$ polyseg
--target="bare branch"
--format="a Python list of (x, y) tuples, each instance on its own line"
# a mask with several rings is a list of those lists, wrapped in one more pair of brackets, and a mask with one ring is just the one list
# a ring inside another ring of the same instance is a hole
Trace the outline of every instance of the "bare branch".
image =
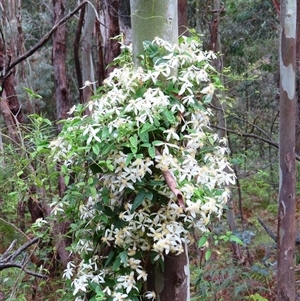
[(217, 129), (223, 130), (227, 132), (235, 134), (242, 137), (248, 137), (257, 139), (262, 141), (268, 144), (277, 148), (279, 147), (277, 142), (276, 144), (276, 142), (272, 140), (266, 139), (258, 135), (246, 133), (244, 132), (240, 132), (230, 129), (217, 126), (213, 125), (210, 126)]
[(0, 271), (8, 268), (12, 268), (14, 267), (22, 269), (27, 274), (41, 278), (47, 278), (47, 275), (45, 275), (32, 271), (26, 269), (25, 267), (27, 263), (26, 256), (25, 257), (21, 263), (15, 261), (17, 257), (33, 244), (38, 243), (39, 239), (40, 238), (36, 237), (27, 242), (11, 254), (9, 256), (9, 253), (13, 248), (16, 242), (16, 240), (14, 240), (6, 251), (0, 258)]
[(49, 40), (56, 29), (62, 25), (70, 18), (78, 12), (82, 7), (88, 3), (90, 2), (86, 0), (83, 1), (83, 2), (78, 5), (75, 9), (68, 14), (53, 26), (53, 28), (40, 40), (30, 49), (27, 52), (20, 56), (15, 60), (8, 66), (5, 75), (3, 76), (4, 80), (9, 74), (10, 69), (11, 70), (17, 65), (30, 56), (40, 48)]
[[(257, 219), (263, 228), (264, 228), (268, 235), (272, 238), (275, 243), (277, 243), (277, 237), (272, 231), (266, 224), (263, 220), (258, 217)], [(300, 243), (300, 238), (298, 235), (295, 240), (295, 244), (299, 245)]]

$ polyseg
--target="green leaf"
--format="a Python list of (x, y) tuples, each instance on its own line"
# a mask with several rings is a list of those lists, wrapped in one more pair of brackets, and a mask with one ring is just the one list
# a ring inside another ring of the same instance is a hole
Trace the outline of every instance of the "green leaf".
[(131, 213), (142, 204), (145, 199), (152, 200), (153, 198), (153, 192), (148, 190), (143, 189), (141, 190), (140, 190), (136, 196), (131, 209)]
[(208, 237), (205, 235), (204, 235), (199, 239), (198, 243), (198, 247), (201, 248), (204, 246), (207, 241)]
[(119, 254), (119, 255), (122, 263), (126, 264), (127, 262), (127, 255), (126, 251), (124, 251)]
[(140, 135), (141, 134), (145, 132), (147, 132), (156, 128), (153, 126), (153, 124), (146, 122), (142, 127), (140, 131)]
[(109, 132), (109, 128), (108, 127), (104, 127), (102, 130), (101, 135), (102, 140), (103, 140), (111, 135)]
[(109, 153), (110, 151), (114, 146), (114, 144), (106, 144), (105, 146), (104, 144), (102, 151), (102, 155), (105, 155)]
[(37, 99), (41, 99), (43, 97), (40, 95), (35, 93), (35, 92), (28, 88), (24, 87), (23, 88), (29, 95), (30, 96)]
[(207, 251), (205, 253), (205, 259), (207, 262), (210, 258), (212, 254), (212, 250), (211, 249), (207, 249)]
[(145, 143), (148, 143), (149, 141), (149, 136), (148, 132), (143, 132), (142, 134), (141, 132), (139, 136), (141, 141)]
[(121, 263), (121, 258), (118, 256), (114, 263), (112, 267), (112, 270), (115, 271), (120, 267)]
[(104, 204), (108, 204), (109, 202), (109, 189), (105, 187), (102, 189), (102, 193), (101, 196)]
[(129, 139), (131, 146), (131, 151), (135, 154), (137, 151), (138, 139), (137, 135), (135, 135), (129, 138)]
[(243, 241), (241, 239), (234, 235), (231, 235), (229, 239), (230, 242), (236, 242), (237, 244), (244, 245)]
[(149, 148), (148, 146), (148, 152), (149, 156), (153, 159), (155, 156), (155, 147), (154, 146), (150, 146)]
[(93, 152), (97, 155), (99, 155), (100, 151), (100, 149), (98, 145), (99, 144), (94, 144), (92, 147)]
[(64, 181), (66, 186), (69, 184), (70, 176), (68, 175), (64, 177)]
[(176, 123), (176, 119), (173, 112), (172, 112), (168, 110), (164, 110), (163, 113), (167, 120), (172, 124)]
[(115, 253), (112, 249), (108, 255), (107, 259), (104, 266), (106, 267), (111, 261)]
[(152, 142), (153, 147), (154, 146), (159, 146), (164, 145), (164, 142), (163, 141), (155, 140)]

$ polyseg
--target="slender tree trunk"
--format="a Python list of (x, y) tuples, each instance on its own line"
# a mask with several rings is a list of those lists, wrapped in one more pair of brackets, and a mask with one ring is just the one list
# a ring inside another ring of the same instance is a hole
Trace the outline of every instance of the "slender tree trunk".
[[(70, 109), (71, 105), (69, 94), (69, 87), (67, 79), (66, 70), (66, 26), (65, 24), (56, 29), (53, 35), (53, 52), (52, 57), (54, 70), (55, 88), (56, 107), (57, 113), (57, 120), (66, 119), (67, 117), (67, 113)], [(65, 7), (65, 0), (53, 0), (54, 16), (54, 24), (64, 17)], [(59, 124), (59, 131), (61, 127)]]
[(297, 88), (296, 90), (298, 91), (297, 100), (298, 108), (297, 112), (298, 112), (297, 116), (296, 125), (296, 147), (295, 151), (298, 156), (300, 153), (300, 0), (297, 0), (297, 13), (296, 34), (296, 71), (297, 77), (296, 75), (297, 81)]
[[(94, 8), (90, 5), (86, 5), (85, 11), (84, 24), (82, 30), (82, 48), (81, 59), (82, 77), (83, 85), (87, 81), (91, 82), (95, 82), (95, 75), (92, 54), (92, 49), (94, 41), (95, 35), (94, 37), (95, 31), (95, 13)], [(83, 95), (84, 103), (87, 103), (92, 95), (95, 87), (91, 86), (88, 86), (83, 89)], [(95, 1), (91, 1), (93, 5)]]
[(107, 77), (109, 73), (113, 70), (113, 66), (108, 66), (120, 53), (120, 46), (119, 41), (115, 39), (120, 33), (118, 11), (119, 13), (119, 4), (120, 0), (103, 0), (103, 6), (104, 18), (106, 27), (104, 29), (104, 38), (103, 36), (104, 44), (104, 61), (106, 68), (105, 77)]
[(296, 0), (282, 0), (280, 12), (280, 45), (279, 49), (280, 71), (280, 122), (279, 147), (280, 169), (280, 178), (278, 208), (278, 226), (277, 239), (278, 261), (277, 284), (277, 300), (282, 301), (295, 301), (295, 208), (296, 210), (295, 187), (296, 178), (295, 169), (295, 128), (296, 106), (295, 83), (295, 68), (296, 46), (296, 19), (297, 5)]
[(188, 29), (187, 11), (188, 3), (187, 5), (187, 0), (178, 0), (178, 34), (181, 35), (188, 35)]
[[(7, 69), (12, 60), (14, 59), (18, 52), (23, 50), (17, 47), (21, 47), (19, 41), (17, 42), (21, 29), (16, 16), (16, 10), (15, 3), (9, 3), (8, 5), (4, 1), (3, 5), (8, 9), (3, 11), (3, 15), (0, 21), (0, 27), (4, 29), (9, 28), (9, 32), (2, 30), (0, 34), (0, 72), (1, 78), (0, 83), (1, 87), (0, 96), (2, 99), (0, 107), (6, 126), (7, 126), (9, 135), (12, 141), (19, 142), (17, 123), (20, 123), (24, 121), (23, 113), (15, 88), (16, 83), (15, 80), (15, 68), (8, 73)], [(12, 23), (16, 23), (19, 25), (17, 29), (8, 26), (8, 22)], [(21, 19), (20, 15), (18, 19)]]
[[(53, 61), (55, 84), (56, 110), (57, 110), (57, 120), (66, 119), (71, 105), (69, 94), (69, 88), (67, 80), (66, 67), (66, 27), (64, 23), (63, 25), (57, 28), (53, 35)], [(63, 266), (66, 267), (69, 260), (69, 253), (65, 248), (71, 243), (65, 238), (70, 222), (66, 221), (59, 222), (55, 220), (53, 227), (53, 234), (58, 255)], [(54, 24), (58, 22), (64, 17), (65, 9), (65, 0), (53, 0)], [(63, 176), (61, 175), (58, 182), (60, 196), (62, 197), (66, 189), (66, 188)], [(44, 209), (47, 216), (51, 214), (51, 211), (46, 203)], [(58, 126), (58, 131), (62, 130), (60, 123)]]
[[(214, 0), (214, 7), (213, 11), (214, 11), (210, 28), (211, 33), (210, 42), (210, 46), (211, 50), (217, 53), (221, 53), (222, 51), (220, 35), (220, 27), (219, 29), (220, 21), (220, 15), (221, 11), (220, 0)], [(218, 125), (220, 129), (218, 132), (218, 135), (220, 139), (227, 137), (226, 129), (227, 125), (226, 126), (225, 107), (225, 103), (222, 103), (222, 98), (221, 101), (215, 96), (221, 94), (221, 99), (224, 92), (220, 91), (214, 95), (214, 101), (216, 105), (219, 109), (217, 113), (218, 119)], [(234, 232), (236, 230), (235, 217), (234, 207), (234, 203), (231, 198), (228, 202), (228, 208), (226, 212), (229, 229)], [(224, 82), (222, 74), (223, 70), (223, 60), (220, 55), (214, 62), (216, 68), (220, 73), (221, 78), (220, 78), (222, 82)], [(240, 246), (236, 243), (232, 243), (233, 254), (235, 259), (240, 259), (241, 255)]]
[[(136, 66), (140, 66), (139, 54), (143, 53), (143, 43), (145, 40), (152, 41), (155, 37), (159, 37), (175, 45), (178, 41), (178, 22), (177, 11), (178, 5), (177, 0), (133, 0), (131, 3), (132, 27), (133, 51), (134, 62)], [(177, 256), (174, 254), (165, 255), (164, 262), (164, 270), (159, 264), (153, 265), (151, 264), (147, 266), (148, 277), (146, 290), (155, 291), (157, 300), (166, 301), (190, 301), (189, 290), (189, 267), (187, 246), (185, 252)]]

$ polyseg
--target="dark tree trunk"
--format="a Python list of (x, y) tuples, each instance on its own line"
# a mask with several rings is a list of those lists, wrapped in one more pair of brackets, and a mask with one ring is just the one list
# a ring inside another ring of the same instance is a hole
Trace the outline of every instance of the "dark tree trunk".
[[(52, 56), (54, 72), (55, 84), (55, 96), (56, 100), (57, 120), (66, 119), (67, 117), (67, 113), (71, 106), (69, 94), (69, 88), (67, 80), (66, 69), (66, 25), (62, 25), (57, 28), (53, 34), (53, 49)], [(53, 0), (54, 14), (54, 24), (64, 17), (65, 7), (65, 0)], [(59, 130), (61, 129), (61, 125), (59, 125)]]
[(80, 103), (84, 103), (83, 92), (81, 88), (83, 87), (82, 73), (80, 63), (79, 51), (80, 45), (81, 31), (83, 26), (84, 20), (85, 10), (87, 3), (86, 5), (82, 7), (78, 21), (77, 29), (76, 30), (75, 37), (73, 45), (74, 61), (78, 86), (79, 93)]
[[(119, 0), (103, 0), (103, 8), (105, 24), (106, 26), (105, 31), (104, 44), (105, 42), (104, 51), (104, 60), (106, 68), (119, 54), (120, 54), (120, 46), (119, 41), (113, 38), (117, 37), (120, 33), (119, 22), (118, 10), (119, 12)], [(113, 69), (112, 65), (106, 69), (106, 72), (105, 76), (107, 76)]]
[(179, 36), (182, 35), (188, 35), (188, 24), (187, 13), (187, 9), (188, 3), (187, 5), (187, 0), (178, 0), (178, 32)]
[(0, 81), (1, 87), (0, 96), (1, 98), (0, 107), (8, 132), (10, 139), (15, 142), (19, 142), (20, 141), (17, 127), (17, 123), (23, 122), (23, 114), (15, 88), (15, 81), (14, 70), (7, 74), (6, 70), (10, 63), (11, 57), (9, 49), (7, 49), (6, 42), (3, 35), (1, 35), (0, 40)]
[(280, 103), (279, 148), (280, 170), (280, 179), (278, 205), (278, 220), (277, 243), (278, 256), (277, 287), (277, 301), (295, 301), (295, 220), (296, 202), (295, 195), (296, 191), (295, 186), (296, 182), (295, 163), (295, 130), (296, 108), (295, 75), (296, 43), (296, 0), (286, 1), (288, 0), (282, 0), (280, 11), (280, 44), (279, 51), (280, 73)]
[[(69, 88), (67, 80), (66, 69), (66, 27), (65, 24), (57, 28), (53, 35), (53, 61), (55, 84), (56, 110), (57, 110), (57, 120), (66, 119), (68, 115), (67, 114), (71, 105), (69, 94)], [(70, 240), (66, 239), (66, 235), (70, 222), (66, 221), (59, 222), (55, 220), (52, 233), (54, 237), (58, 256), (64, 268), (70, 260), (69, 253), (66, 249), (70, 244)], [(65, 0), (53, 0), (54, 24), (58, 22), (64, 17), (65, 9)], [(59, 176), (59, 181), (58, 185), (60, 196), (62, 197), (66, 189), (66, 188), (63, 176)], [(50, 209), (46, 204), (44, 210), (48, 217), (51, 213)], [(58, 126), (58, 131), (62, 130), (60, 123)]]
[(300, 0), (297, 0), (297, 13), (296, 34), (296, 71), (297, 77), (296, 75), (297, 81), (297, 102), (298, 108), (297, 112), (298, 112), (297, 116), (296, 125), (296, 146), (295, 150), (297, 155), (299, 155), (300, 153)]
[(190, 279), (189, 274), (189, 262), (187, 253), (186, 249), (185, 252), (180, 255), (170, 254), (164, 256), (164, 272), (159, 264), (149, 266), (147, 270), (148, 273), (147, 288), (148, 291), (154, 291), (156, 294), (156, 300), (169, 301), (190, 301), (189, 283)]

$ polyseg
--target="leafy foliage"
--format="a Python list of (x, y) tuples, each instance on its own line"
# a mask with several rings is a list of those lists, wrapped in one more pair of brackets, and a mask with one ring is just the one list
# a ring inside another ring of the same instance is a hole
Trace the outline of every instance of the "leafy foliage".
[(68, 189), (63, 199), (52, 203), (54, 214), (69, 216), (75, 222), (71, 225), (75, 240), (71, 248), (72, 252), (81, 256), (70, 262), (63, 276), (71, 281), (78, 301), (81, 296), (94, 292), (92, 300), (101, 299), (104, 293), (108, 300), (136, 300), (143, 292), (148, 299), (156, 298), (154, 293), (142, 289), (142, 283), (147, 281), (146, 265), (148, 261), (162, 263), (169, 252), (179, 254), (184, 251), (182, 244), (191, 241), (189, 229), (196, 228), (203, 232), (207, 232), (207, 226), (211, 219), (221, 216), (228, 197), (228, 191), (223, 187), (235, 181), (226, 158), (226, 140), (219, 141), (209, 126), (210, 110), (205, 107), (214, 91), (213, 79), (218, 78), (209, 61), (215, 57), (212, 53), (203, 52), (199, 43), (193, 38), (183, 38), (179, 46), (169, 44), (159, 39), (145, 43), (144, 67), (135, 69), (131, 61), (124, 62), (128, 49), (124, 49), (124, 56), (115, 61), (122, 61), (122, 68), (115, 68), (98, 92), (86, 107), (79, 105), (71, 110), (72, 117), (65, 121), (60, 135), (51, 144), (54, 161), (60, 163)]

